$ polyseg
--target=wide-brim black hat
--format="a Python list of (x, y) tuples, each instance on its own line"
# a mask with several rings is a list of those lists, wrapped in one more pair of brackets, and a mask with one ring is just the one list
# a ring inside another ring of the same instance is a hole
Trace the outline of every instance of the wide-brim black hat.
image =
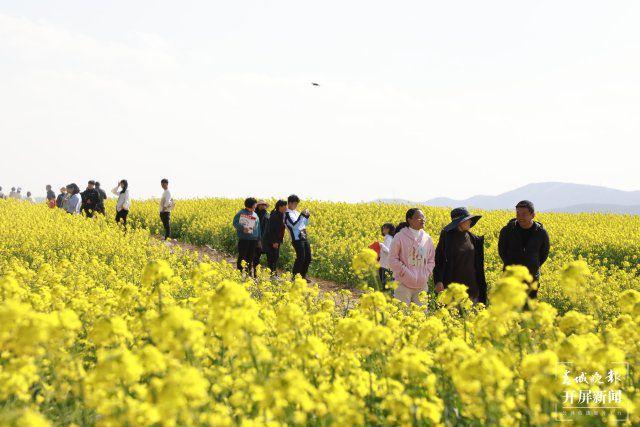
[(483, 215), (471, 215), (467, 209), (463, 207), (459, 207), (461, 208), (456, 208), (451, 211), (451, 215), (452, 221), (443, 229), (446, 231), (450, 231), (454, 229), (461, 223), (467, 220), (471, 219), (471, 227), (475, 226), (475, 225), (482, 216)]

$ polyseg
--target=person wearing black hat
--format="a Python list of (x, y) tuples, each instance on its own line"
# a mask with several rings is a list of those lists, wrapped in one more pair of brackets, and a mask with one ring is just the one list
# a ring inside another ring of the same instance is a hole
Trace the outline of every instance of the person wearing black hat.
[(471, 215), (466, 208), (461, 207), (451, 210), (451, 222), (441, 231), (435, 255), (434, 280), (436, 284), (435, 289), (437, 293), (442, 292), (451, 283), (458, 283), (466, 285), (469, 298), (475, 303), (479, 302), (487, 304), (487, 286), (484, 268), (484, 236), (477, 236), (469, 231), (481, 217), (481, 215)]
[[(541, 223), (534, 221), (535, 215), (535, 209), (532, 201), (522, 200), (516, 206), (516, 218), (509, 221), (500, 232), (498, 246), (499, 254), (505, 268), (510, 265), (521, 265), (526, 266), (535, 281), (539, 281), (540, 275), (540, 268), (548, 258), (550, 247), (550, 242), (548, 234)], [(530, 289), (529, 298), (536, 298), (538, 289)]]
[(99, 211), (102, 201), (100, 194), (95, 188), (95, 181), (90, 180), (85, 191), (80, 194), (82, 199), (82, 210), (88, 218), (93, 217), (94, 212)]

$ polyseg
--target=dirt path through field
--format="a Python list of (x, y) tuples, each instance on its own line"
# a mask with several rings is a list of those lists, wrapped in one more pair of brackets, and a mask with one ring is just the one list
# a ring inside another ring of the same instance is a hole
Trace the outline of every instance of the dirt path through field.
[[(235, 265), (236, 261), (235, 257), (229, 254), (220, 251), (208, 245), (201, 246), (183, 242), (176, 240), (172, 240), (169, 242), (163, 242), (161, 236), (153, 236), (158, 240), (170, 247), (173, 251), (175, 248), (185, 251), (189, 251), (197, 253), (200, 259), (208, 258), (215, 262), (227, 262)], [(348, 289), (355, 296), (359, 296), (362, 292), (356, 289), (349, 289), (345, 285), (323, 279), (311, 277), (310, 280), (312, 284), (317, 284), (322, 291), (329, 292), (335, 292), (344, 289)]]

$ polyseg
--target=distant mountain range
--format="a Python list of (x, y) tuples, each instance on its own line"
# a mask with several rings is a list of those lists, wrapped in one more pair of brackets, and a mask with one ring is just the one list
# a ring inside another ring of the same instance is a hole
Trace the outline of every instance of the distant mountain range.
[[(441, 197), (417, 203), (430, 206), (456, 207), (461, 206), (486, 210), (513, 209), (517, 202), (524, 199), (531, 200), (538, 211), (561, 212), (608, 212), (628, 214), (640, 214), (640, 191), (624, 191), (599, 186), (554, 182), (543, 182), (530, 184), (505, 193), (493, 196), (485, 195), (478, 195), (462, 200)], [(378, 202), (387, 203), (417, 204), (411, 201), (396, 199), (379, 199)]]

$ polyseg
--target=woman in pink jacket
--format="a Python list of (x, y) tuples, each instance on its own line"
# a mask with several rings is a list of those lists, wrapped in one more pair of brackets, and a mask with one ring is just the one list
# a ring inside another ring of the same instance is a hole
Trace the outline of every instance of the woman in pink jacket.
[(423, 230), (425, 223), (425, 215), (420, 209), (412, 208), (407, 211), (406, 220), (409, 226), (403, 229), (394, 236), (389, 253), (389, 265), (398, 284), (393, 296), (409, 305), (413, 302), (420, 306), (418, 295), (423, 291), (427, 291), (427, 284), (435, 265), (435, 248), (431, 237)]

